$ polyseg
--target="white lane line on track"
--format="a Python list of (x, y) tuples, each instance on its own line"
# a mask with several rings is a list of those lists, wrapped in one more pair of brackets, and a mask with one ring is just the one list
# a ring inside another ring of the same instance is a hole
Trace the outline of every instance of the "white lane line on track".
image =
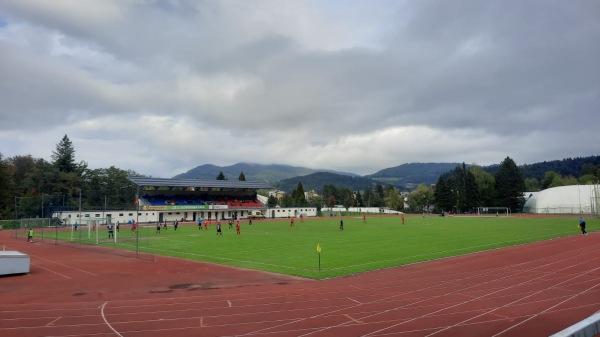
[[(458, 323), (446, 327), (446, 328), (437, 331), (426, 336), (432, 336), (449, 329), (453, 327), (461, 325), (474, 319), (493, 312), (501, 308), (503, 308), (521, 301), (524, 299), (540, 293), (547, 289), (543, 289), (533, 293), (529, 295), (518, 299), (514, 301), (470, 318)], [(492, 294), (509, 289), (513, 288), (520, 285), (527, 284), (541, 278), (542, 277), (538, 277), (518, 284), (509, 286), (505, 288), (501, 288), (491, 293), (479, 297), (482, 298), (487, 297)], [(434, 313), (440, 312), (466, 303), (474, 301), (476, 299), (472, 299), (467, 301), (461, 302), (441, 309), (435, 312), (424, 315), (421, 317), (427, 317)], [(582, 276), (583, 275), (588, 274), (600, 268), (600, 267), (594, 269), (578, 275), (568, 280), (563, 281), (557, 284), (558, 285), (562, 284), (571, 280)], [(397, 324), (367, 334), (364, 336), (369, 336), (394, 327), (401, 324)], [(563, 269), (567, 269), (573, 266), (569, 266)], [(552, 286), (555, 287), (556, 285)]]
[(356, 303), (361, 304), (361, 302), (353, 299), (349, 297), (345, 297), (348, 299)]
[(58, 321), (58, 320), (62, 318), (63, 317), (59, 317), (57, 318), (45, 325), (46, 327), (53, 326), (54, 326), (54, 323)]
[(227, 302), (230, 308), (231, 306), (232, 308), (232, 304), (228, 299)]
[[(515, 285), (505, 288), (501, 288), (485, 295), (444, 308), (441, 309), (434, 312), (410, 319), (394, 325), (365, 334), (364, 336), (369, 336), (383, 331), (415, 320), (419, 318), (427, 317), (442, 311), (477, 299), (486, 297), (498, 292), (514, 287)], [(518, 271), (511, 275), (508, 275), (499, 279), (495, 279), (486, 283), (498, 281), (498, 280), (507, 278), (516, 277), (517, 275), (521, 275), (536, 269), (540, 269), (543, 267), (550, 265), (554, 265), (560, 262), (579, 257), (576, 255), (569, 255), (569, 256), (559, 261), (553, 260), (552, 262), (524, 271)], [(305, 334), (300, 336), (305, 336), (330, 329), (346, 325), (345, 322), (337, 325), (322, 328)], [(387, 310), (363, 317), (363, 319), (372, 317), (404, 307), (404, 306), (401, 307)], [(463, 291), (473, 287), (477, 287), (483, 285), (480, 283), (460, 290)], [(359, 305), (352, 306), (332, 311), (334, 312), (359, 306)], [(539, 278), (534, 278), (520, 284), (525, 284), (533, 281)], [(430, 299), (449, 295), (447, 294), (431, 297)], [(571, 265), (565, 268), (572, 268), (575, 265)], [(411, 304), (413, 305), (422, 301), (417, 301), (417, 302)], [(322, 314), (314, 316), (319, 318)], [(380, 301), (368, 302), (371, 303), (376, 303)], [(261, 332), (268, 329), (258, 330)], [(455, 293), (458, 291), (454, 291), (449, 294)], [(301, 321), (307, 318), (296, 320)]]
[(30, 256), (37, 258), (35, 259), (39, 259), (53, 263), (61, 266), (69, 268), (85, 273), (95, 276), (97, 276), (98, 275), (81, 269), (66, 265), (58, 262), (40, 257), (36, 255), (32, 255)]
[(344, 314), (344, 316), (345, 316), (351, 320), (352, 321), (358, 324), (362, 324), (363, 322), (359, 320), (355, 319), (349, 315), (348, 314)]
[(593, 286), (587, 289), (581, 293), (576, 294), (550, 307), (532, 316), (525, 320), (506, 329), (492, 336), (492, 337), (501, 335), (502, 334), (507, 331), (512, 329), (528, 321), (539, 316), (539, 315), (543, 314), (568, 301), (569, 301), (578, 296), (580, 296), (590, 291), (591, 290), (600, 286), (600, 283), (598, 283)]
[(57, 272), (47, 268), (37, 265), (33, 263), (31, 263), (31, 265), (51, 272), (66, 278), (70, 279), (72, 278), (68, 276)]
[(104, 321), (109, 328), (116, 334), (121, 337), (123, 337), (119, 332), (115, 330), (112, 326), (107, 320), (104, 313), (104, 309), (107, 303), (109, 302), (105, 302), (101, 307), (101, 315)]

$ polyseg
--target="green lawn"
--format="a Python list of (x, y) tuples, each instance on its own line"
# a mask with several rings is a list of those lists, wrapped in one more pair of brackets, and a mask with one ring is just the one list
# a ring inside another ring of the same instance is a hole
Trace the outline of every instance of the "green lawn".
[[(235, 235), (235, 229), (229, 229), (227, 223), (223, 222), (223, 236), (217, 238), (215, 226), (210, 226), (207, 231), (200, 231), (196, 225), (180, 225), (178, 231), (174, 231), (171, 223), (168, 230), (162, 230), (160, 235), (155, 234), (155, 227), (140, 228), (139, 249), (161, 255), (165, 255), (319, 279), (339, 276), (371, 270), (502, 247), (550, 239), (557, 237), (580, 234), (577, 226), (579, 217), (541, 219), (494, 217), (406, 217), (406, 224), (402, 226), (400, 217), (367, 217), (367, 223), (363, 223), (362, 217), (344, 219), (345, 231), (339, 231), (339, 218), (306, 219), (302, 224), (297, 218), (294, 229), (289, 226), (289, 220), (275, 221), (255, 221), (251, 227), (245, 221), (241, 223), (241, 235)], [(120, 248), (135, 249), (135, 242), (127, 239), (132, 234), (129, 228), (122, 228), (118, 235)], [(600, 220), (587, 218), (588, 232), (600, 230)], [(106, 231), (99, 231), (100, 243), (107, 246), (114, 245), (106, 240)], [(319, 242), (321, 249), (321, 271), (316, 247)], [(66, 238), (71, 233), (58, 233)]]

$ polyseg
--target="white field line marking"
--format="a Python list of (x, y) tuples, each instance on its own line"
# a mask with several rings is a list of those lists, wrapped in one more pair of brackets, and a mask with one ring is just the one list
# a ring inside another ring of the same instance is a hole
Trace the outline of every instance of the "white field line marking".
[(58, 320), (62, 318), (63, 317), (59, 317), (57, 318), (45, 325), (45, 326), (49, 327), (47, 326), (54, 326), (54, 323), (58, 321)]
[(71, 277), (65, 275), (52, 270), (35, 264), (33, 263), (30, 264), (32, 265), (39, 268), (49, 271), (58, 275), (62, 276), (66, 278), (71, 279)]
[(123, 337), (120, 333), (115, 330), (107, 320), (104, 313), (104, 309), (106, 305), (109, 302), (105, 302), (101, 307), (101, 314), (104, 321), (109, 328), (116, 334), (121, 337)]
[(31, 255), (38, 259), (44, 260), (61, 266), (69, 268), (85, 273), (95, 276), (98, 275), (81, 269), (66, 265), (58, 262), (40, 257), (36, 255)]

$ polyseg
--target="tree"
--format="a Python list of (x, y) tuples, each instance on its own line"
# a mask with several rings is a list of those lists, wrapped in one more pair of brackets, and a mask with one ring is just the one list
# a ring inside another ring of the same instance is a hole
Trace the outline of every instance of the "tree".
[(354, 201), (352, 197), (348, 195), (343, 199), (343, 205), (347, 211), (353, 205)]
[(245, 175), (244, 175), (243, 171), (241, 172), (240, 173), (238, 180), (241, 181), (246, 181)]
[(587, 174), (580, 176), (578, 180), (580, 184), (598, 184), (598, 179), (595, 175), (591, 174)]
[(304, 206), (306, 203), (305, 193), (301, 182), (298, 182), (297, 188), (296, 189), (292, 194), (292, 199), (293, 199), (296, 206)]
[(524, 181), (525, 187), (525, 191), (531, 192), (540, 191), (540, 184), (537, 178), (525, 178)]
[(413, 191), (409, 193), (408, 198), (408, 203), (411, 211), (417, 212), (421, 212), (425, 210), (426, 206), (428, 206), (433, 199), (434, 195), (433, 190), (425, 185), (426, 184), (421, 184)]
[(384, 190), (382, 185), (378, 184), (376, 184), (375, 189), (375, 193), (379, 196), (381, 200), (383, 200), (385, 196)]
[(364, 207), (364, 202), (362, 197), (360, 191), (357, 191), (356, 194), (356, 203), (357, 207)]
[(268, 198), (268, 199), (267, 203), (269, 207), (273, 207), (276, 206), (278, 201), (275, 195), (270, 195)]
[(53, 161), (52, 164), (57, 167), (59, 171), (64, 172), (74, 172), (78, 169), (77, 164), (75, 164), (75, 150), (73, 144), (66, 134), (57, 145), (55, 151), (53, 151), (52, 156)]
[(465, 169), (465, 193), (466, 191), (465, 200), (465, 209), (472, 210), (480, 205), (480, 195), (479, 191), (474, 175), (469, 171), (465, 167), (463, 163), (463, 169)]
[(446, 212), (451, 210), (455, 204), (452, 197), (452, 193), (445, 177), (443, 175), (439, 177), (438, 181), (435, 186), (434, 197), (435, 202), (437, 209)]
[(561, 174), (555, 171), (546, 171), (542, 180), (542, 189), (545, 189), (553, 187), (563, 186), (564, 182)]
[(476, 206), (491, 206), (495, 204), (495, 181), (494, 176), (490, 173), (485, 171), (480, 167), (474, 164), (469, 168), (469, 170), (475, 179), (479, 195), (479, 204)]
[(14, 195), (14, 182), (13, 175), (10, 169), (9, 162), (3, 159), (2, 153), (0, 153), (0, 219), (8, 219), (11, 215), (11, 207), (8, 205), (12, 205), (11, 199)]
[(388, 208), (395, 210), (401, 210), (403, 207), (403, 200), (400, 194), (396, 188), (393, 188), (386, 191), (385, 203)]
[(220, 171), (219, 175), (216, 178), (216, 180), (226, 180), (226, 178), (223, 172), (224, 171)]
[(327, 206), (330, 208), (334, 207), (336, 204), (336, 200), (334, 196), (328, 196), (327, 199)]
[(509, 207), (512, 211), (519, 208), (523, 201), (523, 193), (525, 190), (524, 182), (521, 175), (519, 168), (511, 158), (507, 157), (501, 163), (498, 171), (495, 176), (497, 197), (497, 206)]

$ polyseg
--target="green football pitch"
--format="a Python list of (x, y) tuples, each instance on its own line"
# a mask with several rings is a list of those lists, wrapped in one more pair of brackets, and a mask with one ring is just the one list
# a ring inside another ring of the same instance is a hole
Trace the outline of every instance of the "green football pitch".
[[(471, 217), (407, 216), (405, 225), (399, 216), (370, 216), (364, 223), (362, 217), (344, 217), (344, 231), (339, 229), (340, 217), (306, 219), (302, 222), (297, 218), (293, 228), (288, 220), (254, 221), (252, 226), (246, 221), (241, 221), (241, 235), (236, 235), (235, 225), (230, 230), (226, 221), (222, 222), (222, 236), (217, 236), (214, 223), (205, 230), (190, 224), (180, 225), (176, 232), (171, 223), (157, 235), (155, 226), (140, 227), (138, 243), (131, 239), (132, 233), (129, 228), (122, 228), (117, 235), (117, 245), (106, 239), (107, 234), (105, 229), (98, 231), (100, 245), (150, 252), (159, 255), (163, 255), (318, 279), (334, 277), (417, 262), (430, 260), (572, 235), (580, 235), (577, 216), (557, 218), (487, 217)], [(587, 218), (587, 231), (592, 232), (600, 229), (600, 219)]]

